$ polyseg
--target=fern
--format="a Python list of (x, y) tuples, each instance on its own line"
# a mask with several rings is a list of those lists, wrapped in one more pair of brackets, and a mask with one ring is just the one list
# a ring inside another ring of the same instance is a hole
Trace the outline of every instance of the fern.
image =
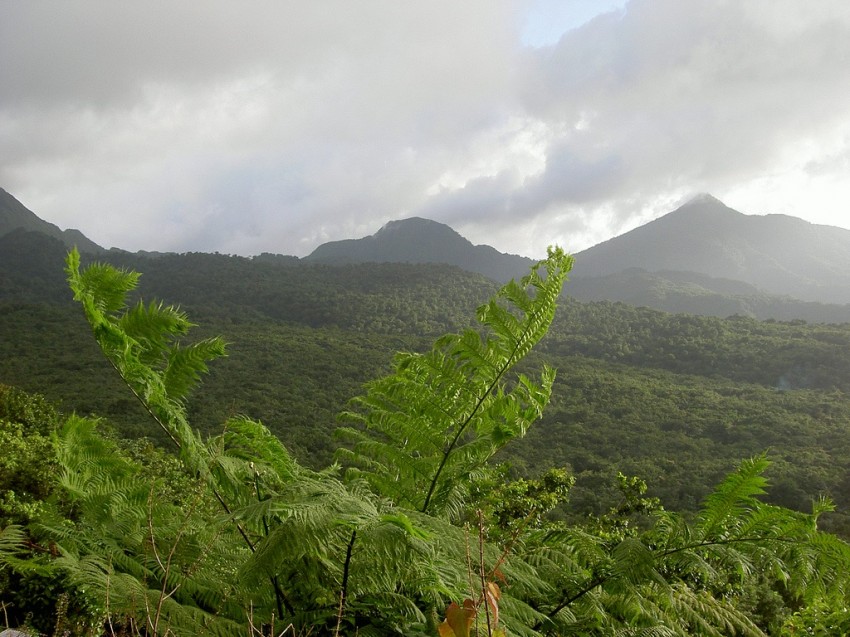
[(340, 450), (338, 459), (349, 466), (348, 476), (366, 478), (376, 491), (401, 506), (423, 512), (456, 515), (470, 478), (494, 453), (511, 439), (522, 436), (548, 403), (555, 372), (545, 365), (537, 384), (521, 374), (511, 378), (509, 374), (548, 330), (561, 288), (573, 261), (559, 249), (550, 249), (548, 259), (537, 265), (521, 283), (510, 282), (500, 290), (496, 298), (478, 310), (478, 320), (486, 331), (484, 335), (472, 330), (438, 339), (430, 353), (397, 355), (395, 374), (370, 383), (367, 395), (355, 401), (355, 409), (342, 415), (345, 420), (362, 425), (362, 429), (342, 428), (338, 434), (352, 444), (351, 450)]
[(140, 480), (140, 468), (128, 459), (111, 443), (97, 433), (95, 421), (71, 416), (57, 434), (57, 453), (62, 487), (73, 522), (47, 519), (34, 527), (39, 536), (53, 542), (61, 554), (56, 563), (81, 590), (92, 591), (109, 621), (145, 623), (154, 611), (158, 618), (146, 631), (163, 633), (181, 626), (182, 634), (199, 634), (211, 631), (226, 635), (234, 626), (224, 621), (225, 628), (213, 630), (213, 626), (222, 622), (216, 615), (222, 612), (238, 617), (242, 610), (231, 607), (227, 600), (233, 593), (228, 583), (233, 570), (226, 567), (227, 560), (236, 557), (232, 539), (222, 537), (223, 527), (209, 524), (202, 491), (186, 495), (182, 507), (157, 498), (158, 481)]
[(140, 274), (96, 263), (81, 271), (79, 254), (73, 249), (67, 257), (66, 272), (75, 299), (81, 303), (94, 335), (104, 354), (145, 408), (181, 451), (184, 462), (196, 472), (202, 472), (206, 465), (206, 453), (198, 436), (189, 425), (183, 403), (187, 393), (207, 369), (207, 362), (225, 354), (224, 342), (218, 337), (186, 346), (179, 343), (178, 338), (186, 335), (192, 325), (183, 313), (175, 308), (153, 303), (145, 307), (141, 302), (132, 308), (127, 309), (127, 295), (136, 287)]
[[(257, 624), (284, 623), (300, 634), (434, 634), (448, 608), (468, 608), (477, 627), (518, 634), (641, 636), (763, 634), (737, 603), (736, 592), (750, 577), (772, 582), (801, 601), (848, 595), (849, 545), (817, 530), (817, 517), (832, 505), (821, 500), (810, 515), (771, 506), (759, 500), (766, 487), (764, 456), (745, 462), (707, 498), (695, 519), (656, 509), (644, 531), (598, 519), (584, 526), (546, 523), (503, 525), (512, 532), (488, 534), (483, 514), (469, 510), (471, 485), (487, 472), (485, 463), (506, 443), (522, 436), (547, 406), (556, 373), (544, 365), (535, 380), (517, 369), (547, 331), (572, 259), (556, 248), (520, 282), (510, 282), (476, 314), (481, 328), (441, 337), (426, 354), (397, 354), (394, 373), (373, 383), (342, 417), (347, 424), (338, 433), (350, 445), (338, 452), (339, 465), (317, 472), (301, 467), (262, 424), (240, 416), (225, 423), (221, 434), (205, 441), (189, 426), (184, 401), (212, 361), (225, 353), (221, 338), (183, 344), (192, 325), (181, 310), (157, 303), (126, 305), (139, 275), (96, 264), (81, 271), (77, 252), (68, 255), (67, 276), (105, 355), (158, 424), (169, 433), (198, 492), (188, 508), (156, 500), (156, 486), (138, 481), (138, 468), (97, 435), (93, 422), (71, 418), (59, 438), (60, 481), (75, 522), (42, 519), (40, 530), (62, 550), (58, 562), (84, 586), (102, 591), (111, 617), (149, 634), (235, 634)], [(14, 558), (15, 529), (5, 545), (0, 535), (0, 562)], [(220, 504), (213, 515), (209, 494)]]
[(0, 529), (0, 573), (7, 568), (18, 572), (37, 571), (42, 571), (41, 565), (25, 557), (26, 552), (25, 548), (28, 538), (23, 528), (17, 525), (11, 524)]

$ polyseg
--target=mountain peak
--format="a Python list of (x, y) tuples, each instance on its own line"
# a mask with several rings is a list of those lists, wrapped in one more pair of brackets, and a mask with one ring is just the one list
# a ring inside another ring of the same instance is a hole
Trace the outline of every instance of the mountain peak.
[(709, 193), (703, 192), (695, 195), (688, 200), (682, 207), (687, 206), (706, 204), (719, 205), (726, 207), (724, 203)]
[(481, 274), (498, 281), (504, 281), (522, 276), (527, 272), (533, 261), (524, 257), (500, 253), (490, 246), (484, 245), (475, 246), (448, 225), (419, 217), (389, 221), (374, 234), (363, 238), (329, 242), (321, 245), (304, 260), (330, 264), (341, 264), (371, 262), (440, 263), (452, 265)]
[(850, 231), (811, 224), (801, 219), (776, 215), (746, 215), (729, 207), (710, 195), (699, 195), (672, 212), (649, 223), (577, 254), (574, 275), (590, 277), (607, 276), (634, 267), (653, 273), (664, 271), (687, 271), (717, 278), (744, 281), (768, 293), (790, 295), (803, 300), (831, 303), (850, 303), (847, 273), (850, 269)]
[(463, 237), (448, 225), (432, 220), (419, 217), (411, 217), (403, 219), (389, 221), (376, 232), (372, 237), (376, 239), (384, 240), (396, 235), (401, 235), (417, 233), (423, 233), (431, 235), (445, 235), (446, 237), (459, 238), (466, 241)]
[(659, 218), (664, 219), (671, 216), (686, 214), (694, 214), (714, 217), (716, 219), (723, 215), (727, 217), (731, 215), (739, 217), (745, 215), (731, 208), (719, 199), (708, 193), (699, 193), (690, 199), (673, 211)]

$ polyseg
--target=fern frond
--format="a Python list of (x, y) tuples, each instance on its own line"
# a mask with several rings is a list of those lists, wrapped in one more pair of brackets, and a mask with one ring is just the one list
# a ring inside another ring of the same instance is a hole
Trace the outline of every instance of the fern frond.
[(104, 264), (94, 263), (80, 273), (80, 256), (75, 247), (68, 255), (66, 262), (66, 271), (75, 300), (81, 301), (86, 306), (86, 313), (94, 316), (111, 314), (120, 311), (126, 307), (126, 295), (138, 285), (139, 273), (118, 269)]
[(366, 396), (353, 401), (354, 409), (341, 415), (343, 419), (364, 429), (344, 428), (339, 434), (353, 445), (337, 457), (351, 466), (348, 476), (369, 480), (375, 490), (402, 507), (447, 515), (459, 511), (467, 478), (509, 440), (524, 435), (531, 423), (540, 416), (550, 396), (555, 371), (545, 367), (538, 383), (520, 374), (509, 383), (509, 373), (547, 331), (553, 317), (558, 296), (573, 260), (558, 249), (550, 249), (549, 258), (534, 267), (521, 283), (512, 282), (503, 287), (495, 299), (478, 309), (477, 318), (487, 332), (484, 336), (473, 330), (439, 338), (431, 351), (424, 354), (403, 354), (396, 357), (396, 373), (368, 384)]
[(147, 306), (140, 301), (118, 318), (118, 325), (125, 334), (139, 344), (139, 360), (146, 365), (158, 366), (163, 363), (162, 355), (167, 349), (169, 342), (176, 336), (186, 334), (192, 325), (185, 314), (174, 307), (152, 302)]
[(0, 529), (0, 573), (6, 568), (11, 569), (20, 573), (33, 572), (43, 572), (47, 569), (36, 560), (31, 559), (26, 555), (25, 544), (28, 538), (23, 528), (17, 525), (11, 524)]
[(169, 397), (173, 400), (184, 400), (189, 392), (198, 382), (203, 374), (208, 372), (207, 362), (225, 355), (225, 345), (223, 339), (215, 337), (184, 346), (177, 344), (171, 346), (167, 354), (167, 361), (163, 376), (163, 386)]
[[(117, 269), (106, 264), (94, 263), (81, 271), (79, 254), (73, 249), (66, 258), (66, 274), (75, 299), (80, 302), (96, 339), (104, 354), (134, 394), (180, 449), (183, 458), (193, 473), (203, 472), (205, 463), (199, 438), (189, 425), (182, 402), (187, 391), (206, 368), (206, 362), (224, 354), (224, 345), (218, 338), (187, 347), (179, 346), (174, 340), (186, 333), (191, 324), (179, 310), (155, 304), (145, 306), (140, 304), (126, 311), (126, 295), (137, 285), (140, 274)], [(151, 364), (162, 360), (163, 368)]]
[(723, 482), (707, 497), (699, 517), (699, 530), (704, 538), (723, 532), (725, 524), (734, 519), (749, 507), (753, 506), (758, 502), (754, 497), (764, 494), (767, 481), (763, 474), (769, 464), (768, 458), (762, 455), (742, 462), (737, 471), (729, 474)]
[(731, 634), (747, 637), (764, 637), (763, 631), (747, 617), (747, 615), (722, 599), (702, 591), (696, 591), (684, 585), (675, 586), (670, 601), (670, 616), (673, 621), (678, 621), (691, 634), (704, 635), (712, 637), (722, 637)]

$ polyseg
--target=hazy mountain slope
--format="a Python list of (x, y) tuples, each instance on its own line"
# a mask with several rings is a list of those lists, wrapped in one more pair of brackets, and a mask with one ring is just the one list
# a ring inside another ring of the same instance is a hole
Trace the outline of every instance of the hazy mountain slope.
[(373, 235), (362, 238), (324, 243), (304, 259), (308, 261), (330, 264), (342, 264), (372, 262), (444, 263), (484, 275), (497, 281), (505, 281), (523, 276), (534, 262), (528, 258), (499, 252), (490, 246), (484, 245), (475, 246), (447, 225), (421, 218), (413, 218), (389, 222)]
[(8, 192), (0, 188), (0, 237), (4, 236), (17, 229), (40, 232), (60, 240), (69, 248), (76, 245), (81, 252), (94, 253), (102, 253), (104, 249), (86, 237), (78, 230), (74, 229), (62, 230), (55, 225), (45, 221), (29, 210), (19, 201)]
[(47, 301), (60, 302), (70, 302), (72, 297), (64, 275), (64, 259), (68, 249), (59, 239), (39, 231), (32, 231), (18, 228), (0, 236), (0, 300), (9, 300), (33, 302)]
[(850, 230), (813, 224), (803, 220), (782, 215), (748, 216), (729, 208), (711, 196), (701, 195), (673, 212), (634, 230), (576, 254), (575, 277), (601, 277), (636, 267), (650, 272), (669, 271), (685, 271), (748, 283), (767, 293), (792, 296), (801, 300), (843, 304), (850, 303)]
[(649, 272), (639, 268), (630, 268), (613, 274), (597, 277), (574, 277), (569, 284), (569, 295), (581, 301), (618, 301), (632, 305), (649, 307), (673, 313), (682, 313), (721, 317), (737, 315), (760, 319), (795, 320), (822, 323), (850, 323), (850, 305), (843, 305), (804, 301), (787, 296), (767, 294), (750, 284), (740, 281), (710, 277), (700, 273), (676, 271)]

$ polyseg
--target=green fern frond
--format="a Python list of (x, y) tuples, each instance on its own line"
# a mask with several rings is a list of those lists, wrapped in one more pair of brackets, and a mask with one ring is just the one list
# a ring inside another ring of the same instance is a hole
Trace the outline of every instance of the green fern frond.
[(118, 325), (122, 331), (139, 345), (138, 357), (141, 362), (147, 365), (160, 366), (163, 362), (163, 353), (167, 350), (169, 342), (176, 336), (186, 334), (192, 325), (184, 313), (173, 307), (154, 302), (146, 305), (140, 301), (119, 317)]
[(763, 474), (770, 463), (765, 456), (759, 456), (742, 462), (737, 471), (730, 474), (725, 479), (706, 499), (699, 517), (700, 522), (699, 529), (704, 538), (723, 532), (725, 524), (734, 519), (748, 508), (755, 506), (757, 502), (756, 496), (764, 494), (767, 481)]
[(20, 573), (31, 572), (39, 572), (44, 570), (43, 566), (35, 560), (29, 559), (25, 550), (25, 543), (28, 538), (23, 528), (17, 525), (12, 524), (0, 529), (0, 572), (7, 568), (11, 569)]
[[(73, 249), (66, 258), (66, 274), (75, 299), (80, 301), (98, 343), (107, 358), (139, 400), (180, 449), (185, 461), (193, 473), (203, 472), (205, 461), (199, 438), (189, 425), (181, 401), (200, 373), (206, 372), (206, 362), (224, 354), (223, 341), (216, 339), (183, 348), (174, 342), (177, 337), (184, 335), (191, 325), (180, 311), (155, 304), (147, 306), (139, 305), (125, 312), (127, 294), (138, 284), (139, 274), (96, 263), (81, 270), (79, 254)], [(150, 365), (155, 360), (162, 360), (164, 369)]]
[(68, 255), (66, 262), (66, 271), (75, 300), (81, 301), (86, 309), (86, 313), (93, 316), (106, 315), (120, 311), (126, 307), (127, 294), (138, 285), (139, 273), (119, 269), (103, 264), (96, 263), (89, 266), (80, 273), (80, 256), (75, 247)]
[(163, 375), (163, 385), (167, 393), (172, 400), (183, 400), (200, 379), (202, 375), (208, 372), (207, 362), (225, 356), (225, 344), (221, 338), (215, 337), (184, 346), (176, 344), (169, 349), (167, 355), (167, 363)]
[(670, 617), (672, 621), (677, 621), (691, 634), (709, 637), (723, 637), (730, 634), (739, 635), (743, 637), (764, 637), (764, 632), (741, 611), (735, 608), (725, 601), (704, 591), (696, 591), (684, 585), (673, 587), (673, 594), (670, 599)]
[(337, 457), (351, 465), (349, 476), (369, 480), (375, 490), (402, 507), (446, 515), (459, 511), (467, 478), (510, 439), (522, 436), (533, 421), (539, 417), (550, 396), (555, 371), (545, 367), (538, 384), (521, 375), (509, 385), (508, 374), (548, 330), (563, 283), (573, 260), (558, 249), (550, 249), (548, 259), (538, 264), (520, 284), (512, 282), (503, 287), (496, 299), (478, 309), (478, 320), (487, 331), (484, 336), (473, 330), (439, 338), (430, 352), (423, 354), (403, 354), (396, 357), (396, 373), (368, 384), (368, 393), (354, 402), (355, 409), (343, 414), (342, 418), (364, 429), (342, 429), (340, 435), (353, 445)]

